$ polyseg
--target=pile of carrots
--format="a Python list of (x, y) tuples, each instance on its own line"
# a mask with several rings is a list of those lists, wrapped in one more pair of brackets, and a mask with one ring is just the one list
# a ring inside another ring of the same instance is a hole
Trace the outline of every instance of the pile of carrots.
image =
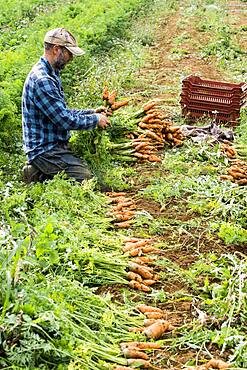
[(247, 185), (247, 162), (245, 161), (239, 160), (235, 160), (234, 159), (233, 164), (230, 168), (227, 169), (227, 175), (221, 175), (220, 178), (222, 180), (229, 180), (238, 184), (239, 185)]
[(237, 151), (231, 144), (223, 143), (222, 143), (220, 147), (221, 152), (225, 154), (227, 157), (231, 159), (236, 157), (237, 155)]
[(133, 156), (143, 160), (147, 160), (151, 162), (160, 162), (161, 158), (156, 153), (163, 149), (165, 144), (168, 144), (170, 146), (181, 146), (185, 137), (184, 137), (179, 126), (172, 126), (172, 122), (167, 120), (165, 114), (163, 110), (157, 107), (158, 103), (157, 101), (152, 101), (143, 105), (142, 110), (138, 114), (138, 119), (137, 123), (140, 129), (145, 130), (141, 134), (137, 133), (133, 133), (128, 136), (132, 139), (132, 145), (134, 148)]
[(135, 213), (136, 208), (136, 204), (134, 200), (128, 197), (127, 196), (125, 192), (109, 192), (105, 194), (111, 198), (112, 207), (110, 211), (109, 211), (107, 215), (113, 218), (114, 227), (123, 229), (131, 227)]

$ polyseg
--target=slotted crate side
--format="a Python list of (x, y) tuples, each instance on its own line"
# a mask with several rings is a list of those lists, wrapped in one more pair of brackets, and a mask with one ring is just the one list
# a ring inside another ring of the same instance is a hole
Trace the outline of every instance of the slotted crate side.
[(223, 97), (217, 97), (210, 95), (205, 96), (198, 94), (188, 94), (182, 93), (181, 96), (181, 102), (183, 103), (198, 102), (217, 104), (221, 104), (225, 105), (230, 106), (233, 104), (237, 106), (241, 106), (245, 104), (247, 99), (243, 98), (244, 99), (236, 98), (230, 99)]
[(221, 112), (216, 114), (211, 111), (207, 111), (197, 108), (193, 108), (183, 107), (182, 110), (182, 115), (186, 117), (190, 120), (196, 120), (197, 118), (208, 117), (212, 118), (217, 122), (230, 122), (234, 124), (236, 124), (238, 119), (240, 118), (240, 112), (235, 111), (230, 113), (225, 113)]
[(195, 76), (191, 75), (187, 77), (182, 81), (184, 87), (190, 89), (194, 91), (200, 89), (205, 93), (210, 92), (211, 94), (214, 90), (216, 92), (214, 93), (225, 94), (230, 94), (228, 93), (236, 94), (234, 93), (241, 94), (247, 92), (247, 83), (242, 82), (237, 84), (230, 83), (211, 80), (206, 80), (202, 79), (198, 76)]

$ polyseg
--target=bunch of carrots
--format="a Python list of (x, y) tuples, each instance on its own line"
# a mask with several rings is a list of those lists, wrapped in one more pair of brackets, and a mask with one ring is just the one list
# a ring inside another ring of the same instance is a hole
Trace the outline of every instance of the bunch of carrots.
[(221, 175), (220, 178), (222, 180), (229, 180), (238, 184), (239, 185), (247, 185), (247, 162), (245, 161), (238, 160), (234, 160), (233, 165), (229, 168), (227, 170), (228, 175)]
[(133, 238), (125, 238), (124, 243), (122, 250), (124, 254), (130, 257), (134, 257), (134, 259), (129, 263), (128, 267), (129, 271), (127, 274), (127, 279), (130, 280), (129, 285), (131, 288), (146, 292), (150, 292), (151, 288), (150, 287), (158, 281), (159, 277), (148, 264), (153, 264), (156, 259), (156, 256), (148, 257), (150, 256), (142, 256), (151, 253), (152, 255), (160, 253), (160, 250), (154, 247), (150, 244), (151, 240), (147, 239), (137, 238)]
[(220, 147), (221, 152), (225, 154), (227, 157), (231, 159), (236, 157), (237, 155), (237, 151), (231, 144), (223, 143), (222, 143)]
[(131, 227), (135, 213), (136, 208), (136, 204), (134, 200), (126, 196), (125, 192), (116, 193), (118, 192), (110, 192), (106, 193), (110, 198), (112, 205), (112, 209), (108, 212), (107, 216), (113, 217), (113, 222), (115, 227), (118, 228), (122, 228), (122, 229)]
[[(174, 329), (174, 326), (164, 319), (164, 312), (160, 309), (156, 307), (148, 306), (144, 304), (140, 304), (135, 307), (139, 312), (143, 314), (147, 317), (144, 321), (144, 328), (130, 328), (130, 331), (137, 331), (142, 332), (149, 339), (157, 339), (162, 338), (163, 334)], [(121, 350), (124, 356), (127, 360), (127, 365), (140, 367), (145, 368), (155, 368), (151, 364), (148, 355), (145, 351), (152, 351), (161, 349), (161, 344), (154, 342), (125, 342), (120, 344)], [(116, 366), (113, 370), (122, 370), (129, 369), (132, 367), (124, 366)]]
[(112, 115), (113, 112), (124, 106), (128, 105), (128, 100), (116, 101), (117, 96), (117, 92), (118, 91), (114, 90), (111, 92), (110, 93), (107, 85), (105, 85), (103, 89), (102, 99), (105, 104), (107, 108), (107, 115)]

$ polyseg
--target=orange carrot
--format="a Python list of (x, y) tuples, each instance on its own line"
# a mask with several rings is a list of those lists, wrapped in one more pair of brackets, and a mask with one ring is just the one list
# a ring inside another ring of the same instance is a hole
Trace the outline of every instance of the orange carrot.
[(128, 284), (131, 288), (139, 290), (146, 292), (149, 292), (150, 290), (151, 289), (147, 286), (137, 281), (133, 280), (131, 280)]
[(147, 327), (153, 324), (158, 320), (154, 319), (144, 319), (144, 326)]
[(143, 278), (148, 279), (152, 279), (153, 275), (154, 274), (150, 272), (150, 268), (139, 265), (133, 262), (129, 262), (128, 266), (130, 270), (131, 271), (135, 272), (141, 275)]
[(108, 101), (110, 105), (113, 105), (115, 101), (117, 95), (117, 91), (115, 90), (113, 91), (112, 92), (109, 96)]
[(145, 133), (145, 135), (157, 141), (161, 141), (161, 143), (163, 139), (159, 136), (153, 132), (149, 130), (146, 130)]
[(164, 314), (159, 312), (146, 312), (145, 314), (148, 319), (162, 319), (164, 316)]
[(133, 272), (128, 272), (127, 274), (127, 278), (130, 280), (134, 280), (140, 282), (142, 282), (142, 277), (139, 275)]
[(142, 256), (138, 256), (140, 257), (136, 257), (134, 260), (134, 262), (138, 263), (139, 264), (144, 264), (146, 263), (150, 264), (154, 263), (157, 258), (158, 257), (152, 257)]
[[(115, 369), (113, 370), (128, 370), (132, 368), (125, 366), (117, 366), (113, 368)], [(131, 369), (133, 370), (133, 368)]]
[(158, 312), (163, 314), (163, 310), (159, 309), (161, 308), (146, 305), (144, 304), (140, 304), (136, 306), (136, 309), (140, 311), (141, 313), (154, 312)]
[(129, 342), (125, 343), (122, 343), (126, 346), (124, 347), (132, 347), (137, 348), (141, 350), (152, 349), (160, 349), (161, 347), (159, 343), (149, 342)]
[(153, 280), (149, 279), (150, 280), (143, 280), (143, 284), (147, 286), (151, 286), (155, 284), (156, 282), (157, 284), (157, 280)]
[(133, 217), (135, 213), (136, 212), (129, 211), (125, 211), (127, 212), (123, 212), (115, 214), (114, 215), (115, 220), (120, 221), (127, 221), (133, 218)]
[(182, 146), (183, 145), (183, 141), (175, 138), (174, 136), (173, 139), (175, 146)]
[(126, 202), (120, 203), (112, 208), (113, 213), (114, 212), (116, 211), (120, 211), (124, 208), (128, 208), (128, 210), (131, 210), (136, 209), (136, 206), (132, 200)]
[(145, 368), (149, 368), (151, 366), (150, 362), (142, 359), (128, 359), (127, 362), (128, 365), (133, 365), (135, 367), (139, 366), (138, 367), (138, 368), (141, 367)]
[(139, 150), (148, 146), (148, 143), (146, 142), (144, 142), (139, 144), (135, 147), (135, 151), (137, 151), (138, 153)]
[(122, 350), (123, 354), (125, 358), (134, 358), (139, 359), (148, 360), (148, 355), (145, 353), (132, 348), (126, 348)]
[(213, 359), (212, 359), (205, 365), (209, 370), (209, 368), (218, 369), (229, 369), (230, 367), (231, 366), (227, 363), (221, 360)]
[(147, 327), (143, 332), (148, 338), (157, 339), (158, 339), (166, 332), (174, 329), (174, 328), (168, 321), (164, 320), (158, 320), (157, 322)]
[(129, 221), (125, 221), (116, 223), (114, 223), (114, 226), (118, 228), (127, 228), (131, 227), (132, 223), (132, 221), (130, 220)]
[(136, 152), (132, 154), (134, 155), (132, 156), (134, 156), (141, 159), (148, 159), (149, 155), (147, 154), (143, 154)]
[(128, 105), (128, 101), (118, 101), (120, 102), (116, 102), (112, 104), (111, 108), (113, 111), (118, 109), (123, 106)]
[(124, 196), (122, 197), (126, 196), (126, 193), (124, 192), (106, 192), (106, 196), (107, 195), (111, 197), (121, 197)]
[(142, 247), (138, 248), (132, 249), (129, 251), (129, 255), (132, 257), (137, 257), (135, 256), (141, 255), (142, 251)]
[(131, 237), (126, 237), (123, 241), (124, 243), (129, 242), (134, 242), (132, 243), (139, 241), (140, 239), (141, 238)]
[(138, 327), (130, 327), (132, 328), (128, 328), (129, 333), (130, 332), (133, 332), (138, 333), (139, 332), (143, 332), (145, 328), (141, 327), (140, 328)]
[(157, 105), (159, 103), (157, 102), (151, 101), (143, 105), (143, 108), (144, 112), (145, 112), (151, 109)]
[(102, 97), (103, 101), (106, 100), (108, 100), (109, 94), (108, 87), (105, 85), (103, 89), (103, 96)]

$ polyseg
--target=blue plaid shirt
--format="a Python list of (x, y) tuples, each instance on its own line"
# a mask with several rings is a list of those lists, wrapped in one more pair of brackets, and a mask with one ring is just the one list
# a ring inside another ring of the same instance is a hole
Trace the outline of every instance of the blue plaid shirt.
[(99, 119), (97, 114), (93, 114), (94, 110), (71, 110), (67, 108), (64, 98), (64, 94), (58, 72), (54, 70), (45, 57), (41, 57), (39, 61), (33, 68), (26, 79), (23, 90), (22, 101), (22, 118), (23, 134), (24, 150), (30, 163), (37, 156), (54, 148), (59, 142), (67, 143), (70, 137), (69, 130), (89, 130), (95, 128)]

